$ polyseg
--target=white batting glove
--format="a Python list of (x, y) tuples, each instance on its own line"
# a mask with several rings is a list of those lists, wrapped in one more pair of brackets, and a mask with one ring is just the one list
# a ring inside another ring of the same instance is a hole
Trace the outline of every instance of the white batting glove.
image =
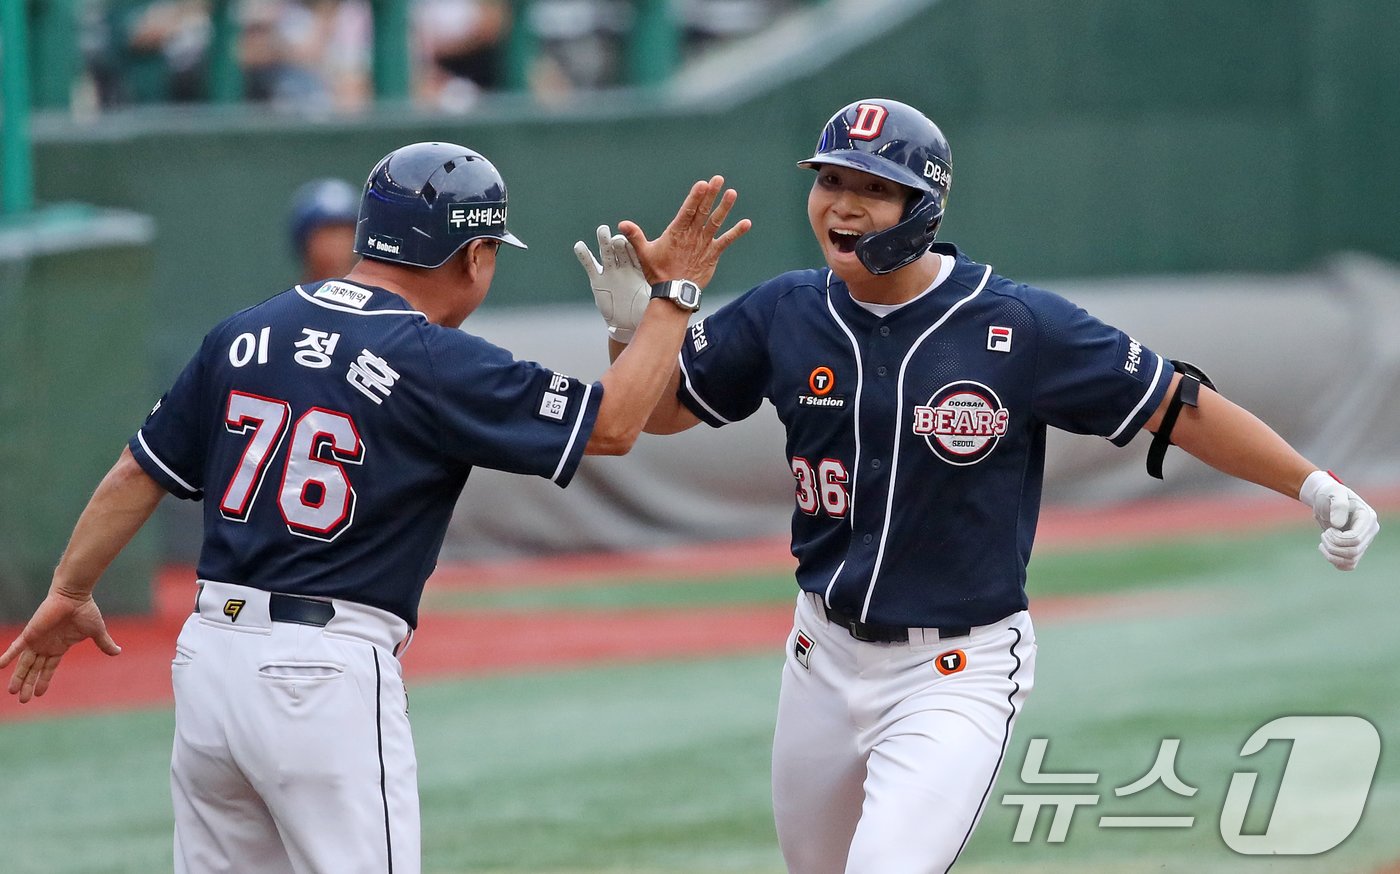
[(1332, 565), (1340, 570), (1347, 571), (1354, 569), (1380, 529), (1377, 513), (1353, 491), (1328, 472), (1318, 470), (1307, 476), (1300, 490), (1299, 500), (1311, 509), (1317, 522), (1323, 530), (1319, 550)]
[(574, 252), (588, 275), (596, 306), (608, 325), (611, 337), (621, 343), (630, 343), (650, 299), (651, 289), (644, 276), (638, 256), (630, 243), (621, 235), (612, 235), (608, 225), (600, 225), (597, 230), (600, 263), (582, 240), (575, 243)]

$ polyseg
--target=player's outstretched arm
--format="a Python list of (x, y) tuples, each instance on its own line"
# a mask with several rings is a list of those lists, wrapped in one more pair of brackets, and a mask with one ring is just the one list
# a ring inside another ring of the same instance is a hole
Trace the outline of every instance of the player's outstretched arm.
[(0, 669), (16, 665), (7, 690), (23, 703), (45, 693), (64, 653), (74, 645), (90, 637), (105, 654), (116, 656), (121, 650), (108, 633), (102, 616), (91, 594), (103, 571), (148, 519), (166, 492), (142, 470), (126, 447), (117, 462), (102, 480), (80, 517), (55, 573), (48, 594), (19, 636), (0, 657)]
[[(1323, 532), (1319, 549), (1327, 560), (1340, 570), (1353, 570), (1380, 529), (1376, 513), (1359, 495), (1303, 457), (1266, 424), (1246, 410), (1203, 385), (1200, 391), (1198, 407), (1183, 406), (1171, 434), (1172, 442), (1209, 465), (1232, 476), (1264, 486), (1301, 501), (1310, 509)], [(1172, 387), (1145, 427), (1154, 433), (1161, 423), (1181, 375), (1176, 373)]]

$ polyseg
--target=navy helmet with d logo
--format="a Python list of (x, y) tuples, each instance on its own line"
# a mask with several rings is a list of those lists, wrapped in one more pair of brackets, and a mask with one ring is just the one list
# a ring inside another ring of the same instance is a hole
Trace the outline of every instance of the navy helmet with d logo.
[(485, 157), (466, 147), (448, 143), (426, 142), (404, 146), (383, 157), (369, 175), (361, 196), (354, 252), (373, 259), (428, 268), (440, 267), (472, 239), (491, 238), (525, 249), (526, 245), (506, 229), (507, 191), (501, 174)]
[(892, 227), (862, 236), (856, 245), (856, 253), (865, 268), (878, 275), (892, 272), (917, 260), (933, 242), (943, 215), (951, 185), (951, 152), (946, 139), (938, 127), (918, 110), (906, 104), (888, 99), (867, 99), (845, 106), (827, 122), (813, 157), (799, 162), (799, 166), (818, 170), (822, 164), (850, 167), (900, 184), (914, 191), (899, 222)]

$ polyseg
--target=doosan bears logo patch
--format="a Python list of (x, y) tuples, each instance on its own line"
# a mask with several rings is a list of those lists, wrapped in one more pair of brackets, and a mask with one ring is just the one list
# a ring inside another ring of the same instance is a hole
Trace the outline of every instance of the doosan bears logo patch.
[(915, 434), (924, 437), (929, 447), (939, 458), (952, 465), (967, 466), (984, 460), (995, 448), (1008, 429), (1009, 413), (991, 388), (978, 382), (963, 380), (946, 385), (934, 392), (927, 404), (914, 407), (913, 429)]

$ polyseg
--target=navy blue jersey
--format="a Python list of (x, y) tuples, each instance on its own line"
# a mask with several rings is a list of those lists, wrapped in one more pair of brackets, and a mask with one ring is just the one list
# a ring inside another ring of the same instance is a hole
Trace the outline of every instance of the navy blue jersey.
[(882, 318), (855, 304), (843, 282), (826, 270), (793, 271), (762, 284), (693, 326), (681, 352), (681, 402), (712, 427), (742, 420), (769, 399), (787, 430), (786, 453), (797, 484), (792, 543), (800, 586), (869, 623), (914, 627), (987, 625), (1027, 606), (1025, 583), (1041, 498), (1047, 425), (1127, 443), (1156, 409), (1170, 384), (1171, 364), (1058, 295), (1001, 278), (947, 244), (937, 244), (934, 250), (957, 258), (951, 275), (931, 292)]
[(136, 459), (155, 480), (178, 497), (204, 500), (204, 536), (197, 573), (202, 578), (288, 593), (342, 598), (389, 610), (415, 626), (422, 587), (434, 567), (456, 502), (473, 466), (544, 476), (564, 487), (577, 467), (595, 422), (603, 387), (550, 371), (470, 334), (432, 324), (395, 293), (341, 281), (330, 281), (289, 290), (218, 324), (129, 444)]

